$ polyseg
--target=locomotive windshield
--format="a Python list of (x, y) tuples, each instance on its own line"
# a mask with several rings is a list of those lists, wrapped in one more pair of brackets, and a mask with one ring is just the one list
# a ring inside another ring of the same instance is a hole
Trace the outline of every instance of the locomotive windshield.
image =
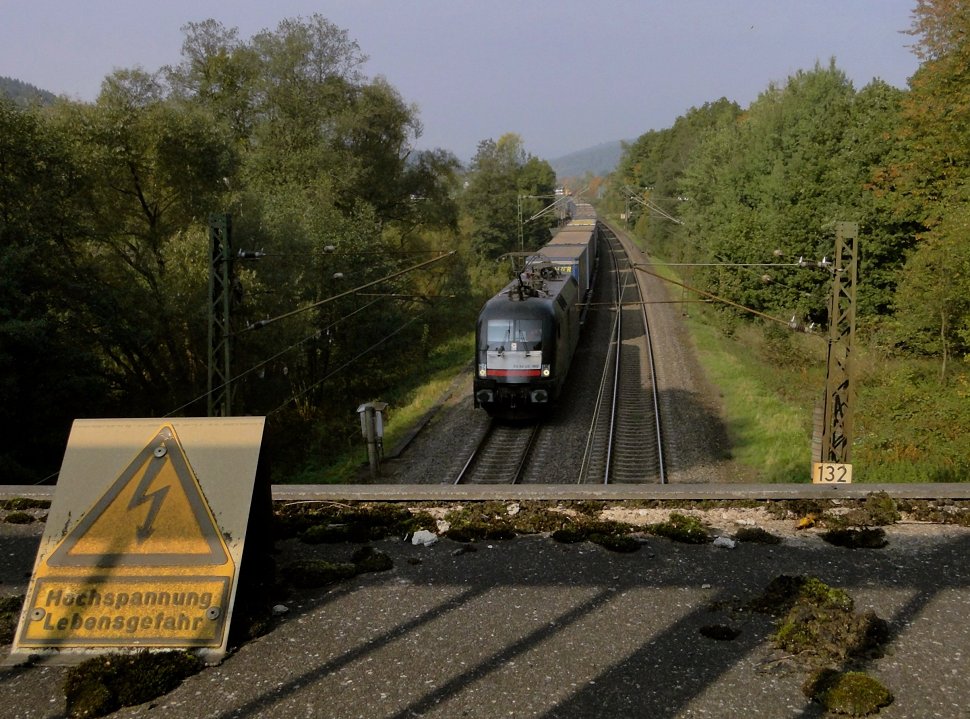
[(487, 350), (496, 351), (537, 350), (541, 349), (541, 339), (542, 321), (535, 319), (511, 319), (507, 320), (488, 320), (487, 325)]

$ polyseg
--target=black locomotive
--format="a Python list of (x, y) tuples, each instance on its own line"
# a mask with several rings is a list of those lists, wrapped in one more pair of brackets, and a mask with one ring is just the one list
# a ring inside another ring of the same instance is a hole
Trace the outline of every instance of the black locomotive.
[(589, 291), (596, 248), (597, 226), (594, 220), (571, 221), (546, 245), (526, 260), (524, 270), (498, 294), (486, 302), (479, 315), (476, 332), (476, 365), (473, 389), (475, 406), (482, 408), (491, 415), (509, 419), (532, 417), (559, 399), (580, 335), (582, 305)]

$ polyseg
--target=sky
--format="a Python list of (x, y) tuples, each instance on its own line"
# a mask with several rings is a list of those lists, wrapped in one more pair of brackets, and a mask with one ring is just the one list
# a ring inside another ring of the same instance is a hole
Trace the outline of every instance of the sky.
[(384, 76), (408, 104), (416, 104), (424, 130), (414, 145), (419, 149), (445, 148), (465, 162), (474, 155), (479, 142), (511, 132), (521, 135), (526, 152), (550, 160), (606, 142), (634, 139), (647, 131), (668, 128), (689, 109), (725, 97), (747, 108), (771, 83), (782, 84), (793, 74), (833, 60), (858, 90), (876, 77), (903, 89), (918, 66), (908, 34), (916, 0), (429, 0), (152, 0), (0, 0), (0, 74), (79, 101), (95, 101), (103, 79), (117, 69), (139, 68), (151, 72), (180, 61), (184, 24), (213, 18), (248, 39), (262, 30), (274, 30), (282, 19), (321, 15), (347, 32), (369, 59), (363, 69), (368, 77)]

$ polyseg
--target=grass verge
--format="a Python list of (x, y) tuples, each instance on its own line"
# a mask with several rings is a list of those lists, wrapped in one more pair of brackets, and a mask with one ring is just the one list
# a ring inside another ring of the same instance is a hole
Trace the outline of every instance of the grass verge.
[[(383, 448), (389, 453), (441, 398), (458, 375), (468, 369), (469, 362), (474, 355), (474, 334), (467, 334), (449, 339), (431, 351), (427, 362), (411, 375), (409, 382), (381, 398), (389, 404), (384, 420)], [(362, 440), (359, 444), (337, 456), (331, 457), (325, 467), (311, 466), (291, 477), (288, 484), (336, 484), (357, 482), (362, 466), (366, 466), (368, 459), (366, 448)]]
[(708, 378), (720, 391), (724, 407), (725, 419), (735, 461), (741, 466), (742, 474), (751, 476), (752, 481), (769, 482), (809, 482), (812, 426), (812, 401), (803, 388), (791, 388), (791, 371), (777, 369), (763, 362), (760, 357), (766, 349), (758, 327), (748, 327), (733, 337), (727, 337), (705, 320), (701, 313), (689, 317), (687, 324)]
[[(812, 426), (815, 406), (822, 398), (825, 384), (826, 336), (793, 333), (780, 326), (762, 326), (746, 322), (735, 322), (728, 334), (722, 329), (726, 324), (712, 308), (696, 309), (686, 323), (709, 379), (721, 392), (726, 423), (736, 461), (753, 482), (810, 482)], [(893, 356), (867, 343), (860, 333), (853, 349), (855, 378), (854, 437), (852, 449), (853, 482), (862, 483), (970, 482), (970, 444), (966, 440), (966, 428), (970, 426), (970, 362), (952, 362), (947, 377), (940, 377), (939, 359)], [(677, 280), (675, 273), (661, 266), (660, 273)]]

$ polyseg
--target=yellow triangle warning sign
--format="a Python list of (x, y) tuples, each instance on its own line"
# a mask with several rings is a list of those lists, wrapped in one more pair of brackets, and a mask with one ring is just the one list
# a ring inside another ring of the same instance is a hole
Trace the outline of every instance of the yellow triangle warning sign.
[(97, 420), (75, 420), (9, 660), (16, 664), (43, 656), (45, 661), (71, 664), (91, 654), (119, 648), (190, 648), (212, 661), (224, 656), (246, 535), (265, 417)]
[(186, 566), (219, 566), (229, 561), (229, 555), (194, 474), (172, 426), (166, 425), (161, 428), (84, 517), (58, 545), (46, 560), (51, 567)]

